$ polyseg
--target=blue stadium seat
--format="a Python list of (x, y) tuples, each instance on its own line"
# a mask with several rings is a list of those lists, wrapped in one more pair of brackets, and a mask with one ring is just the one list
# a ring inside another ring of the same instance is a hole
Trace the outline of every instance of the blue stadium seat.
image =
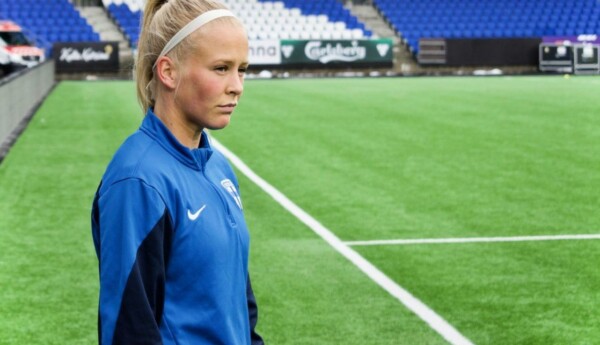
[[(241, 17), (246, 16), (249, 12), (265, 10), (265, 14), (256, 14), (251, 23), (245, 23), (250, 26), (249, 34), (250, 38), (286, 38), (299, 39), (304, 37), (309, 38), (319, 38), (323, 36), (330, 38), (341, 38), (345, 36), (349, 38), (357, 38), (370, 37), (374, 34), (370, 31), (339, 2), (335, 0), (308, 1), (302, 0), (258, 0), (258, 3), (252, 2), (236, 1), (230, 2), (232, 9)], [(118, 26), (134, 48), (138, 44), (141, 15), (141, 11), (132, 11), (125, 3), (117, 4), (113, 2), (106, 6), (108, 12)], [(280, 13), (274, 10), (277, 6), (278, 10), (296, 11), (303, 17), (296, 22), (288, 22), (279, 17)], [(334, 27), (340, 31), (335, 37), (325, 29)], [(336, 22), (343, 25), (341, 29), (334, 26)], [(238, 12), (232, 6), (239, 5)], [(269, 32), (265, 27), (278, 32)], [(276, 25), (280, 29), (273, 29)]]
[[(78, 33), (87, 32), (94, 32), (91, 27), (79, 14), (72, 3), (67, 0), (54, 0), (50, 1), (32, 0), (0, 0), (0, 17), (16, 21), (23, 27), (26, 32), (36, 38), (42, 46), (49, 46), (48, 42), (65, 41), (76, 41), (89, 40), (90, 37), (97, 41), (99, 39), (98, 35), (81, 35)], [(71, 32), (79, 34), (71, 34)]]
[(131, 46), (133, 47), (137, 46), (141, 16), (141, 11), (133, 12), (126, 4), (122, 4), (118, 5), (114, 3), (110, 3), (107, 7), (108, 12), (115, 22), (120, 28), (122, 32), (128, 39)]
[(434, 35), (441, 35), (446, 38), (501, 37), (514, 37), (591, 34), (600, 34), (600, 1), (594, 0), (514, 0), (492, 1), (457, 0), (451, 2), (439, 0), (374, 0), (374, 4), (395, 31), (404, 38), (406, 44), (416, 53), (418, 46), (418, 39)]

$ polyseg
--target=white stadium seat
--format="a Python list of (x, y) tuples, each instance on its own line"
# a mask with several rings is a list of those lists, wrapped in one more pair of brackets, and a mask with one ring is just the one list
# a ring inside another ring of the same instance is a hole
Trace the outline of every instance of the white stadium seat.
[(338, 31), (346, 29), (346, 24), (344, 22), (340, 21), (334, 23), (335, 27), (335, 31), (336, 30)]
[(309, 33), (310, 35), (310, 39), (314, 39), (317, 40), (322, 38), (322, 37), (321, 33), (316, 31), (313, 31)]
[[(222, 0), (242, 21), (247, 30), (249, 39), (361, 39), (366, 37), (363, 29), (348, 29), (344, 21), (331, 22), (326, 14), (314, 15), (303, 15), (299, 8), (286, 8), (283, 1), (273, 1), (261, 2), (257, 0)], [(103, 2), (125, 3), (134, 7), (144, 0), (103, 0)]]
[(364, 38), (364, 33), (362, 29), (354, 29), (350, 32), (352, 32), (352, 39), (360, 39)]

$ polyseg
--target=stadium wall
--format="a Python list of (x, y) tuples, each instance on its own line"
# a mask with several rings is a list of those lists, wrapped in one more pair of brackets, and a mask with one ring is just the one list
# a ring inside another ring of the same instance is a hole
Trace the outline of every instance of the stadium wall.
[(0, 161), (2, 160), (41, 102), (51, 89), (55, 83), (54, 72), (55, 74), (55, 67), (53, 59), (31, 68), (25, 69), (10, 75), (0, 81)]

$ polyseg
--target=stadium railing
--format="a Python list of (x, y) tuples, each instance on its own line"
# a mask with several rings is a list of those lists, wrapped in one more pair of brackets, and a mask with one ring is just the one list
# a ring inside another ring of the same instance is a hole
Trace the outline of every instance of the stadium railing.
[(24, 69), (7, 76), (0, 80), (0, 161), (2, 160), (18, 136), (41, 102), (51, 89), (55, 83), (55, 66), (53, 60), (50, 60), (31, 68)]

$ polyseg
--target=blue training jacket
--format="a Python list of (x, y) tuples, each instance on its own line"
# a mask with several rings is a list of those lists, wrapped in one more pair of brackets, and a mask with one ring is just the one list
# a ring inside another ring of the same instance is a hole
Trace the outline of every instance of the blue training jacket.
[(249, 237), (243, 214), (238, 182), (229, 164), (222, 154), (211, 148), (206, 134), (202, 133), (200, 148), (192, 150), (182, 146), (150, 109), (140, 128), (124, 142), (111, 161), (103, 177), (94, 199), (92, 213), (92, 230), (94, 243), (99, 262), (100, 284), (99, 319), (99, 344), (115, 344), (176, 344), (180, 345), (225, 344), (230, 345), (263, 344), (262, 339), (253, 331), (257, 321), (257, 308), (248, 273)]

